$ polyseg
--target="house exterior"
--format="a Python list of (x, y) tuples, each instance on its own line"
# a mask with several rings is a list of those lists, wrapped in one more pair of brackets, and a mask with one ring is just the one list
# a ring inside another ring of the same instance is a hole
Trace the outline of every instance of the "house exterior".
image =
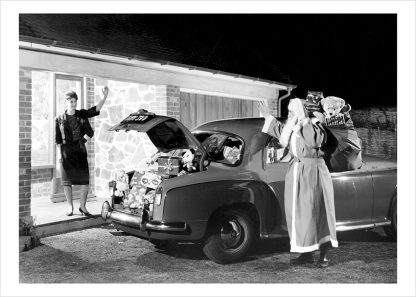
[[(186, 38), (177, 33), (165, 35), (163, 39), (151, 28), (159, 26), (141, 15), (137, 19), (127, 15), (76, 15), (72, 14), (56, 15), (34, 15), (22, 14), (19, 19), (19, 211), (19, 218), (31, 218), (31, 200), (36, 199), (50, 199), (51, 203), (65, 200), (56, 166), (56, 150), (54, 142), (54, 117), (65, 110), (63, 95), (68, 89), (76, 90), (80, 99), (78, 108), (88, 108), (95, 105), (102, 96), (101, 90), (106, 84), (110, 90), (109, 96), (99, 116), (91, 119), (96, 135), (87, 142), (90, 171), (90, 197), (107, 195), (108, 180), (116, 169), (136, 169), (145, 165), (144, 160), (156, 150), (146, 136), (132, 133), (112, 133), (107, 130), (130, 113), (142, 108), (158, 114), (174, 117), (191, 129), (204, 122), (216, 119), (259, 116), (255, 104), (257, 100), (267, 100), (273, 114), (279, 116), (290, 97), (291, 91), (296, 88), (290, 79), (242, 45), (223, 38), (224, 46), (206, 32), (197, 41), (191, 42), (197, 35)], [(397, 112), (395, 108), (385, 109), (357, 110), (353, 108), (351, 115), (362, 143), (362, 153), (397, 160)], [(165, 16), (173, 19), (173, 14)]]
[(87, 142), (90, 171), (90, 195), (108, 195), (108, 181), (116, 169), (136, 169), (145, 166), (145, 161), (155, 150), (153, 144), (143, 135), (136, 133), (110, 133), (108, 129), (132, 112), (142, 108), (158, 114), (174, 117), (191, 129), (204, 122), (216, 119), (259, 116), (255, 105), (257, 100), (267, 100), (273, 114), (277, 116), (282, 99), (288, 96), (295, 85), (256, 78), (237, 73), (223, 72), (207, 68), (140, 57), (88, 48), (87, 44), (69, 45), (45, 38), (34, 37), (30, 30), (21, 30), (19, 46), (19, 129), (20, 133), (19, 154), (19, 218), (31, 217), (31, 200), (48, 197), (52, 202), (65, 201), (59, 173), (56, 169), (56, 150), (54, 140), (54, 118), (65, 110), (63, 95), (68, 89), (76, 90), (79, 97), (79, 108), (88, 108), (95, 105), (102, 97), (101, 90), (106, 84), (109, 88), (110, 94), (100, 114), (90, 121), (95, 131), (95, 136)]

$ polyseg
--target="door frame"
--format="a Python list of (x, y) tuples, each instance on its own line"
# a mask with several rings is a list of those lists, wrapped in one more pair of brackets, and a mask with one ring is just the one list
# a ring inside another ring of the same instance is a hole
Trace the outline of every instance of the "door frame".
[[(81, 76), (68, 75), (64, 74), (57, 73), (53, 73), (53, 102), (52, 106), (53, 114), (54, 119), (57, 115), (57, 80), (61, 79), (66, 80), (77, 81), (81, 83), (80, 89), (81, 89), (80, 95), (77, 93), (80, 104), (80, 108), (83, 108), (85, 105), (85, 77)], [(57, 164), (56, 157), (57, 159), (57, 154), (56, 143), (53, 147), (53, 161), (52, 186), (50, 199), (54, 202), (58, 202), (67, 201), (63, 192), (57, 192), (58, 187), (58, 183), (56, 175), (57, 175), (56, 168)], [(73, 199), (79, 199), (79, 191), (73, 191)], [(52, 127), (55, 128), (55, 124), (53, 124)]]

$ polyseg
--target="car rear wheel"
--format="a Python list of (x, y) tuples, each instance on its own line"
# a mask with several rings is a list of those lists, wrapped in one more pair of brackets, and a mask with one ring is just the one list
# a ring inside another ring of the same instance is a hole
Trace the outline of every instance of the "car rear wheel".
[(238, 210), (230, 210), (222, 213), (214, 220), (212, 227), (212, 231), (205, 242), (203, 248), (203, 250), (206, 256), (213, 261), (220, 264), (225, 264), (235, 262), (239, 260), (245, 256), (249, 250), (254, 240), (254, 235), (253, 224), (249, 216), (246, 212)]
[(387, 227), (384, 228), (385, 231), (388, 236), (395, 240), (397, 240), (397, 199), (394, 199), (391, 206), (391, 212), (390, 210), (391, 218), (391, 225)]

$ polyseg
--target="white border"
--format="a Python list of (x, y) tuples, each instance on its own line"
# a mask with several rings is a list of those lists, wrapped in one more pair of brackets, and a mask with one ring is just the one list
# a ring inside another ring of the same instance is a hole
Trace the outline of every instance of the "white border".
[[(241, 2), (193, 2), (189, 1), (177, 2), (172, 1), (160, 2), (107, 1), (93, 2), (75, 1), (71, 2), (45, 1), (1, 1), (1, 8), (1, 217), (1, 296), (55, 296), (68, 295), (79, 296), (89, 294), (99, 296), (167, 295), (174, 296), (260, 296), (292, 295), (327, 296), (339, 295), (414, 296), (415, 262), (415, 221), (414, 217), (415, 205), (414, 181), (415, 147), (415, 7), (414, 1), (366, 1), (336, 2), (332, 1), (252, 2), (247, 1)], [(303, 285), (267, 284), (179, 285), (158, 284), (154, 285), (109, 285), (103, 284), (75, 285), (22, 285), (18, 283), (18, 263), (17, 212), (18, 206), (16, 190), (18, 189), (18, 124), (18, 78), (18, 13), (69, 13), (77, 13), (161, 13), (216, 13), (384, 13), (398, 13), (398, 110), (399, 204), (398, 284), (360, 285), (356, 284), (344, 285), (331, 285), (309, 284)]]

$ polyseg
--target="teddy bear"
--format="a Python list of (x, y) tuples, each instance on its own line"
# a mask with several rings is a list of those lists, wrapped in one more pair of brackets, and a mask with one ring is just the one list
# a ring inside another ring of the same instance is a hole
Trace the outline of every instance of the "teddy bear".
[(129, 189), (128, 179), (128, 175), (126, 174), (124, 170), (119, 170), (115, 172), (114, 180), (116, 181), (116, 185), (115, 196), (124, 196), (125, 192)]
[(341, 98), (333, 96), (329, 96), (322, 99), (320, 103), (324, 112), (322, 113), (314, 111), (313, 115), (319, 119), (321, 123), (327, 126), (343, 126), (347, 128), (353, 128), (353, 124), (349, 112), (351, 110), (351, 106), (345, 102), (345, 100)]
[(194, 165), (195, 154), (195, 150), (192, 148), (187, 150), (182, 153), (182, 158), (181, 162), (180, 171), (178, 175), (179, 176), (194, 172), (196, 171), (196, 167)]

